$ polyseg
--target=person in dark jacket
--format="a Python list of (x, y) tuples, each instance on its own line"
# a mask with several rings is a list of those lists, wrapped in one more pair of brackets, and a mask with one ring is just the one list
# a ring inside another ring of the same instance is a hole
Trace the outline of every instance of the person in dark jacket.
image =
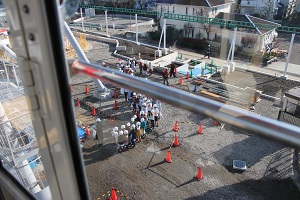
[(175, 64), (173, 63), (171, 64), (170, 73), (170, 79), (172, 76), (172, 74), (175, 79), (176, 77), (175, 68)]
[(210, 58), (211, 52), (211, 48), (209, 44), (206, 50), (206, 53), (204, 57), (204, 59), (207, 55), (209, 60)]

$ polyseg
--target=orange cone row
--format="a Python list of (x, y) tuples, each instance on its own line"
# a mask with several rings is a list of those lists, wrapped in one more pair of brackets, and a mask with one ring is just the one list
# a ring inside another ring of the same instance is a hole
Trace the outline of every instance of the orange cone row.
[(174, 125), (173, 130), (177, 132), (179, 130), (178, 125), (178, 121), (176, 121)]

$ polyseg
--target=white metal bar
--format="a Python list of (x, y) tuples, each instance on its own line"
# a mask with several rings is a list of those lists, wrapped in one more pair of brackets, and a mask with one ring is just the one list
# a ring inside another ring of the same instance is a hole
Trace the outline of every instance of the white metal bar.
[(128, 89), (165, 102), (172, 105), (197, 113), (201, 113), (225, 123), (228, 123), (249, 130), (266, 137), (294, 146), (300, 147), (300, 128), (289, 124), (265, 117), (228, 105), (217, 102), (207, 98), (191, 94), (187, 92), (165, 86), (164, 85), (141, 79), (110, 69), (93, 64), (80, 61), (75, 61), (71, 64), (71, 68), (77, 71), (93, 77), (96, 77), (111, 84)]
[(286, 73), (287, 73), (288, 66), (290, 59), (291, 54), (294, 41), (295, 35), (295, 33), (292, 34), (292, 35), (290, 44), (288, 53), (288, 57), (286, 61), (284, 72), (283, 77), (286, 77)]
[(236, 39), (237, 27), (235, 27), (234, 32), (234, 34), (232, 44), (232, 50), (231, 55), (232, 53), (231, 58), (231, 64), (232, 64), (234, 59), (235, 45)]
[(136, 42), (138, 45), (138, 27), (137, 14), (135, 14), (135, 18), (136, 28)]
[(84, 26), (83, 19), (82, 8), (80, 8), (81, 19), (82, 31), (84, 31)]
[[(83, 60), (87, 62), (89, 62), (88, 58), (86, 56), (82, 50), (79, 44), (74, 36), (67, 23), (65, 21), (64, 23), (64, 27), (65, 33), (67, 37), (70, 42), (71, 46), (73, 47), (79, 58), (79, 59)], [(97, 86), (97, 90), (102, 91), (107, 90), (107, 89), (99, 79), (93, 79), (95, 83)]]
[(107, 10), (105, 10), (105, 16), (106, 30), (106, 35), (108, 36), (109, 35), (108, 30), (108, 23)]
[(166, 19), (164, 19), (164, 47), (163, 47), (165, 50), (166, 46)]

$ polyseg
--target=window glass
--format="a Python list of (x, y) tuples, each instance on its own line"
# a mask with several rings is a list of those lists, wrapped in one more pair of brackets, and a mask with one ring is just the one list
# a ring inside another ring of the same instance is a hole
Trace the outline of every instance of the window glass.
[(0, 53), (1, 60), (0, 65), (0, 156), (3, 167), (31, 193), (38, 199), (51, 199), (51, 194), (47, 180), (46, 174), (44, 169), (43, 160), (40, 155), (37, 141), (29, 110), (29, 106), (26, 100), (27, 96), (24, 92), (22, 71), (18, 64), (14, 54), (14, 42), (10, 34), (9, 27), (9, 21), (6, 15), (6, 10), (2, 7), (0, 14), (0, 20), (1, 24), (0, 33), (1, 42)]
[[(137, 199), (161, 199), (172, 198), (179, 199), (216, 198), (223, 195), (230, 199), (238, 197), (249, 198), (277, 198), (279, 194), (288, 199), (299, 199), (299, 193), (291, 178), (293, 176), (292, 165), (294, 150), (289, 147), (261, 137), (252, 131), (247, 130), (213, 119), (202, 114), (196, 114), (166, 103), (161, 102), (162, 113), (157, 126), (152, 127), (153, 113), (145, 113), (147, 121), (145, 135), (133, 146), (129, 137), (133, 124), (141, 130), (141, 122), (135, 117), (137, 109), (145, 100), (146, 106), (155, 104), (150, 96), (143, 96), (115, 85), (102, 82), (106, 87), (116, 92), (116, 97), (103, 100), (96, 99), (93, 93), (97, 88), (91, 77), (80, 74), (71, 77), (74, 99), (78, 98), (83, 106), (75, 108), (79, 130), (83, 133), (82, 150), (92, 199), (107, 198), (115, 190), (118, 197)], [(228, 24), (221, 28), (219, 24), (209, 23), (205, 24), (167, 19), (167, 48), (176, 49), (177, 53), (174, 57), (176, 74), (171, 73), (171, 61), (158, 61), (159, 54), (155, 55), (156, 48), (136, 44), (135, 35), (127, 38), (133, 42), (122, 40), (127, 30), (120, 28), (118, 36), (110, 27), (108, 31), (114, 40), (95, 39), (92, 34), (106, 34), (105, 30), (90, 29), (91, 34), (85, 36), (86, 47), (84, 50), (90, 62), (106, 66), (112, 69), (128, 71), (134, 66), (134, 76), (164, 85), (164, 79), (162, 71), (165, 65), (168, 69), (168, 85), (173, 88), (186, 91), (194, 95), (200, 95), (219, 102), (263, 116), (294, 124), (296, 118), (280, 111), (283, 105), (282, 97), (289, 90), (300, 85), (298, 81), (281, 79), (285, 64), (291, 35), (264, 30), (263, 28), (240, 27), (236, 34), (233, 59), (231, 51), (234, 41), (234, 28)], [(157, 47), (161, 32), (157, 32), (157, 38), (138, 37), (139, 42)], [(297, 63), (296, 54), (292, 52), (288, 70), (290, 76), (295, 78), (292, 65)], [(84, 19), (85, 25), (103, 21), (105, 16), (98, 14), (97, 19)], [(125, 46), (126, 50), (118, 51), (115, 57), (110, 54), (116, 49), (115, 38), (119, 40), (119, 46)], [(77, 31), (76, 38), (81, 41), (79, 32), (82, 27), (69, 24)], [(90, 136), (84, 136), (86, 126), (89, 126)], [(265, 20), (251, 19), (253, 23), (264, 23)], [(293, 48), (298, 51), (298, 35)], [(96, 116), (91, 116), (93, 105), (96, 110)], [(128, 63), (127, 58), (136, 60), (135, 64)], [(201, 8), (200, 15), (206, 15), (206, 11)], [(147, 31), (139, 25), (139, 32)], [(89, 93), (85, 95), (86, 85), (88, 85)], [(230, 16), (224, 14), (223, 18), (227, 20)], [(267, 50), (267, 44), (274, 45)], [(199, 183), (195, 177), (202, 178)], [(294, 105), (289, 107), (295, 112)], [(163, 16), (160, 20), (162, 28)], [(145, 61), (148, 67), (144, 69)], [(233, 15), (233, 19), (240, 20)], [(97, 117), (101, 120), (98, 124)], [(140, 68), (139, 62), (143, 63)]]

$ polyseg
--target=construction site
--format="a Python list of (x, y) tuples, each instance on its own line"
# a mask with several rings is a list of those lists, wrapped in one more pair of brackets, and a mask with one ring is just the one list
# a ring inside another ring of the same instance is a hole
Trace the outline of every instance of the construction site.
[[(157, 127), (151, 129), (150, 120), (146, 123), (145, 133), (140, 141), (132, 148), (118, 149), (114, 135), (114, 126), (121, 130), (123, 125), (137, 124), (136, 116), (138, 111), (133, 109), (132, 104), (124, 95), (124, 88), (104, 81), (100, 82), (90, 76), (75, 72), (70, 78), (70, 90), (73, 102), (78, 135), (91, 199), (101, 200), (106, 199), (184, 199), (188, 200), (205, 199), (300, 199), (299, 152), (289, 145), (275, 141), (270, 137), (263, 137), (255, 132), (231, 125), (223, 121), (212, 118), (205, 114), (200, 114), (193, 110), (187, 110), (161, 101), (161, 114)], [(130, 15), (102, 15), (76, 19), (65, 26), (64, 42), (66, 57), (70, 59), (82, 59), (82, 54), (78, 53), (78, 47), (86, 56), (85, 61), (119, 71), (121, 65), (127, 65), (128, 60), (137, 60), (132, 76), (138, 79), (164, 85), (163, 70), (169, 71), (174, 63), (176, 76), (168, 77), (168, 83), (165, 88), (187, 92), (192, 96), (206, 97), (208, 101), (215, 101), (224, 105), (219, 109), (225, 109), (229, 106), (276, 120), (281, 119), (280, 114), (283, 110), (286, 93), (300, 86), (300, 75), (297, 69), (298, 65), (299, 38), (295, 34), (295, 52), (291, 57), (289, 70), (284, 69), (284, 60), (270, 61), (267, 67), (257, 66), (243, 60), (234, 58), (234, 44), (226, 50), (225, 60), (220, 59), (221, 55), (205, 58), (204, 53), (194, 52), (174, 46), (167, 48), (165, 34), (161, 34), (159, 44), (149, 40), (146, 32), (154, 29), (152, 18)], [(22, 79), (13, 49), (7, 45), (2, 45), (0, 53), (1, 59), (0, 79), (1, 99), (1, 137), (0, 141), (1, 159), (7, 169), (38, 198), (47, 198), (51, 195), (38, 147), (25, 97)], [(101, 119), (103, 134), (103, 143), (99, 146), (95, 131), (97, 118)], [(139, 70), (139, 62), (152, 64), (153, 72), (144, 74)], [(281, 51), (275, 50), (272, 55), (278, 58)], [(300, 121), (296, 119), (292, 124), (298, 126)], [(280, 44), (282, 48), (287, 48), (288, 44)], [(148, 98), (149, 102), (155, 99), (150, 97), (143, 97)], [(106, 89), (99, 92), (101, 86)], [(180, 94), (176, 98), (181, 99)], [(237, 119), (244, 116), (236, 116)]]

